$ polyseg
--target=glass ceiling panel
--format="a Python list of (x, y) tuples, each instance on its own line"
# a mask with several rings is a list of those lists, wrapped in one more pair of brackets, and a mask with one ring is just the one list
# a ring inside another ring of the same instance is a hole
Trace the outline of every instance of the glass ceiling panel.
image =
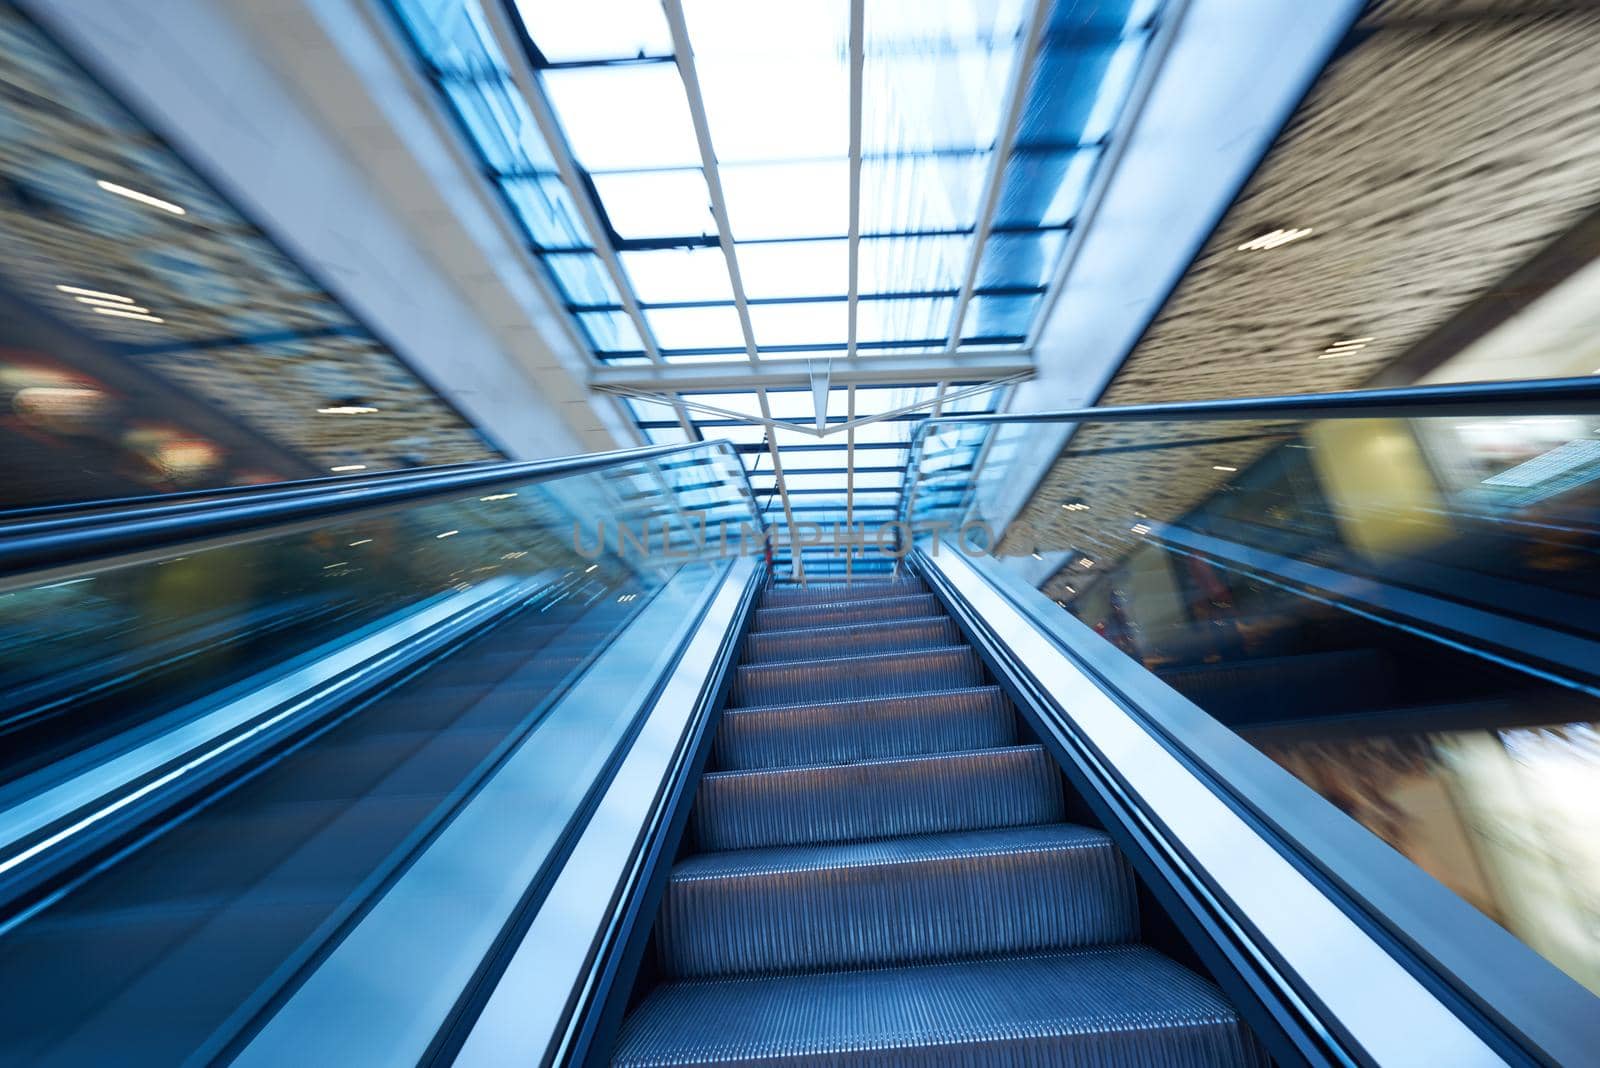
[(953, 298), (915, 298), (911, 299), (885, 299), (863, 300), (858, 303), (857, 322), (858, 342), (866, 342), (946, 338), (956, 303)]
[(591, 176), (603, 209), (612, 227), (623, 240), (681, 237), (690, 238), (716, 234), (717, 228), (711, 209), (709, 192), (702, 171), (697, 167), (693, 169), (595, 174)]
[[(976, 255), (975, 291), (958, 331), (960, 352), (1007, 347), (1031, 333), (1109, 138), (1118, 129), (1162, 0), (1049, 3), (1040, 51), (1030, 60), (1019, 114), (1007, 114), (1033, 0), (870, 0), (864, 8), (856, 351), (868, 362), (945, 353), (959, 292)], [(671, 363), (743, 363), (748, 357), (686, 93), (660, 0), (512, 0), (545, 66), (537, 74), (583, 179), (570, 192), (554, 179), (558, 170), (487, 31), (479, 0), (388, 0), (401, 10), (478, 148), (541, 250), (560, 290), (585, 330), (608, 361), (643, 362), (644, 343), (627, 316), (611, 310), (623, 301), (594, 246), (610, 241), (664, 359)], [(850, 127), (849, 0), (681, 0), (736, 260), (755, 343), (764, 355), (791, 361), (842, 357), (849, 344)], [(916, 419), (858, 427), (857, 464), (895, 466)], [(781, 433), (798, 473), (840, 453), (846, 436)], [(935, 391), (874, 385), (855, 389), (857, 416), (896, 410)], [(749, 468), (770, 469), (757, 424), (716, 427), (716, 414), (690, 411), (708, 433), (738, 436)], [(809, 389), (770, 392), (774, 418), (811, 425), (816, 417)], [(693, 394), (705, 403), (757, 418), (756, 393)], [(1006, 390), (947, 403), (951, 413), (994, 410)], [(604, 233), (589, 233), (572, 197), (593, 197)], [(999, 166), (995, 217), (978, 217), (987, 181)], [(829, 415), (843, 420), (849, 390), (835, 386), (828, 392)], [(876, 475), (885, 494), (900, 486), (893, 470)], [(1011, 158), (995, 162), (994, 145), (1012, 142)]]
[(713, 143), (722, 164), (847, 157), (849, 148), (849, 86), (848, 47), (849, 3), (845, 0), (686, 0), (684, 10)]
[(938, 236), (934, 237), (890, 237), (863, 239), (860, 244), (858, 269), (861, 293), (918, 292), (958, 289), (964, 280), (967, 255), (973, 239), (968, 236)]
[(847, 239), (830, 240), (741, 243), (735, 246), (741, 278), (747, 297), (753, 300), (767, 298), (841, 296), (848, 293), (849, 260)]
[(545, 59), (553, 63), (628, 58), (650, 55), (671, 55), (672, 42), (659, 0), (584, 0), (580, 4), (568, 0), (516, 0), (517, 10)]
[(862, 232), (873, 234), (967, 229), (974, 228), (987, 167), (987, 156), (977, 153), (954, 156), (913, 155), (864, 160), (861, 168)]
[(659, 347), (664, 350), (673, 350), (743, 346), (744, 341), (737, 309), (730, 305), (707, 307), (645, 309), (644, 316)]
[[(726, 411), (738, 413), (753, 419), (759, 419), (761, 414), (759, 400), (754, 392), (728, 393), (686, 393), (680, 394), (682, 400), (688, 403), (697, 403)], [(725, 418), (717, 416), (702, 415), (697, 417), (703, 421), (707, 418)], [(720, 433), (724, 428), (718, 427), (715, 432)]]
[(588, 240), (577, 210), (565, 185), (555, 175), (523, 179), (502, 179), (500, 184), (518, 217), (522, 220), (535, 244), (547, 248), (569, 248), (587, 246)]
[(849, 167), (845, 159), (774, 164), (732, 164), (719, 167), (731, 230), (736, 241), (817, 237), (841, 237), (849, 235)]
[(1005, 0), (995, 3), (972, 3), (967, 0), (876, 0), (865, 7), (863, 90), (863, 147), (867, 153), (946, 148), (987, 148), (994, 143), (1028, 6), (1025, 0)]
[(620, 301), (620, 297), (599, 257), (595, 253), (549, 254), (543, 259), (552, 273), (563, 296), (569, 303), (583, 305), (617, 305)]
[(635, 351), (643, 348), (642, 340), (631, 318), (622, 311), (580, 312), (576, 317), (596, 349), (606, 351)]
[(651, 64), (544, 71), (542, 80), (578, 163), (587, 170), (636, 170), (652, 168), (699, 166), (701, 158), (683, 85), (676, 64)]
[(646, 304), (676, 302), (733, 301), (733, 294), (723, 250), (718, 247), (683, 248), (620, 252), (620, 259), (639, 299)]
[(847, 338), (848, 324), (848, 304), (842, 301), (755, 305), (748, 307), (756, 344), (761, 347), (796, 345), (844, 344)]

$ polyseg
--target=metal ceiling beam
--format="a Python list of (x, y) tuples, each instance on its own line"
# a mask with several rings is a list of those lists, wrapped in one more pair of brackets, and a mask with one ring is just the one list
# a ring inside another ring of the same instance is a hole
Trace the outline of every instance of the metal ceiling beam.
[(1007, 166), (1025, 108), (1031, 75), (1039, 53), (1044, 30), (1052, 4), (1050, 0), (1035, 0), (1016, 60), (1006, 108), (986, 178), (977, 224), (968, 258), (961, 291), (953, 311), (946, 350), (953, 353), (960, 344), (964, 318), (975, 288), (985, 246), (992, 229)]
[[(588, 380), (592, 388), (614, 387), (651, 392), (682, 390), (693, 392), (735, 391), (761, 389), (810, 388), (810, 361), (803, 359), (765, 359), (756, 363), (692, 363), (596, 367)], [(1034, 374), (1033, 361), (1024, 350), (1007, 350), (981, 353), (862, 356), (852, 360), (834, 360), (830, 373), (832, 385), (893, 386), (935, 385), (953, 380), (976, 382)]]

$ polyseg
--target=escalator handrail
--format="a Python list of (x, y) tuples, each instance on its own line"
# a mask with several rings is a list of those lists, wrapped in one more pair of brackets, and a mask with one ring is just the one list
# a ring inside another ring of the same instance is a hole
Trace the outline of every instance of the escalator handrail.
[(367, 508), (445, 498), (464, 491), (547, 480), (709, 448), (724, 450), (737, 466), (756, 523), (765, 525), (734, 445), (721, 439), (592, 453), (537, 461), (515, 461), (399, 470), (368, 475), (271, 484), (184, 495), (184, 501), (170, 502), (161, 497), (133, 498), (121, 506), (107, 507), (95, 501), (67, 513), (6, 523), (0, 513), (0, 575), (10, 575), (268, 528), (292, 522), (327, 518)]
[(1539, 380), (1475, 382), (1389, 388), (1040, 411), (929, 417), (912, 432), (911, 445), (915, 449), (935, 425), (1044, 423), (1177, 422), (1266, 419), (1294, 421), (1313, 419), (1571, 415), (1575, 405), (1600, 405), (1600, 375)]

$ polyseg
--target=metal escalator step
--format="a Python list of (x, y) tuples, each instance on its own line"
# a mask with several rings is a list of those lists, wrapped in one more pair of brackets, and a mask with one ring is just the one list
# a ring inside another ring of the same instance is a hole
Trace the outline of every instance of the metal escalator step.
[(902, 651), (951, 646), (963, 640), (954, 622), (946, 615), (921, 618), (884, 621), (790, 631), (751, 634), (746, 640), (745, 663), (766, 663), (869, 654), (877, 652)]
[(907, 652), (741, 666), (736, 669), (729, 699), (731, 707), (832, 701), (952, 689), (981, 685), (985, 681), (981, 662), (972, 648), (963, 645)]
[(1105, 832), (1064, 823), (972, 831), (839, 845), (795, 846), (700, 854), (679, 863), (669, 878), (656, 931), (663, 973), (674, 978), (864, 966), (1049, 950), (1133, 941), (1140, 933), (1132, 872)]
[(833, 842), (1060, 821), (1065, 817), (1061, 774), (1039, 745), (825, 766), (709, 773), (701, 779), (692, 816), (701, 849), (709, 851), (791, 844)]
[(911, 576), (891, 581), (857, 581), (849, 583), (813, 583), (802, 586), (773, 586), (764, 591), (761, 604), (765, 607), (812, 605), (928, 593), (927, 588), (922, 579)]
[(624, 1024), (613, 1064), (633, 1068), (710, 1064), (926, 1066), (989, 1065), (1034, 1068), (1106, 1068), (1115, 1064), (1170, 1068), (1265, 1068), (1269, 1059), (1211, 983), (1142, 946), (1112, 946), (1055, 953), (849, 971), (682, 981), (664, 984), (649, 995)]
[(721, 770), (739, 770), (835, 763), (1013, 745), (1016, 739), (1016, 713), (998, 686), (941, 691), (907, 696), (809, 704), (730, 709), (723, 716), (714, 740), (714, 760)]
[(756, 609), (754, 626), (757, 632), (800, 629), (816, 626), (834, 626), (894, 619), (914, 618), (939, 614), (940, 608), (937, 598), (931, 594), (910, 594), (828, 604), (804, 605)]

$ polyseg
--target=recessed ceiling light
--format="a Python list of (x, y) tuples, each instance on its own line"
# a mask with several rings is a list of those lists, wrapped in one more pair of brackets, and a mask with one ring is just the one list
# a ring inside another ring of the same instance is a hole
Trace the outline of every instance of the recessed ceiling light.
[(76, 296), (75, 300), (81, 303), (95, 307), (102, 307), (121, 310), (125, 312), (131, 312), (149, 314), (149, 309), (134, 303), (126, 301), (116, 301), (106, 298), (83, 296)]
[(149, 314), (145, 311), (135, 311), (126, 309), (122, 307), (96, 307), (90, 309), (99, 314), (154, 323), (164, 323), (165, 319)]
[(186, 209), (176, 204), (119, 184), (103, 180), (97, 180), (98, 187), (107, 192), (180, 216), (187, 214)]
[(585, 574), (591, 573), (596, 570), (600, 566), (597, 564), (593, 564), (585, 569)]
[(483, 502), (490, 502), (508, 499), (518, 496), (516, 492), (508, 492), (489, 495), (478, 499)]
[(449, 530), (436, 535), (435, 534), (436, 539), (442, 539), (457, 535), (460, 530)]
[(1077, 562), (1082, 567), (1087, 569), (1094, 567), (1094, 561), (1087, 557), (1080, 557)]
[(367, 470), (367, 465), (361, 464), (352, 464), (350, 465), (343, 465), (330, 467), (330, 472), (341, 473)]
[(68, 285), (58, 284), (55, 288), (61, 292), (76, 295), (82, 297), (89, 297), (126, 304), (134, 304), (132, 298), (116, 294)]
[(1237, 472), (1238, 468), (1233, 466), (1223, 465), (1212, 465), (1213, 470), (1221, 472)]
[(1309, 236), (1314, 232), (1313, 228), (1281, 228), (1272, 230), (1238, 246), (1238, 251), (1250, 251), (1269, 250)]
[(338, 405), (316, 409), (319, 414), (333, 414), (350, 415), (375, 413), (379, 411), (377, 407), (361, 405)]
[(370, 538), (361, 539), (348, 543), (348, 547), (357, 547), (362, 545), (371, 543), (374, 540)]
[(1146, 524), (1141, 523), (1130, 528), (1131, 532), (1137, 535), (1142, 535), (1148, 533), (1152, 528)]
[(1042, 556), (1036, 551), (1030, 554), (1033, 559), (1042, 561)]

